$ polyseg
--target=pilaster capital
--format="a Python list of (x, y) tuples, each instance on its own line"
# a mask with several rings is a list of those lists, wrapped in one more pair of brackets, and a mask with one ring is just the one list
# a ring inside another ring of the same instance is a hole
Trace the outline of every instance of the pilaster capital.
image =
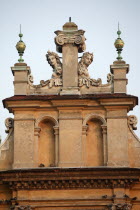
[(41, 128), (39, 127), (35, 127), (34, 130), (34, 135), (39, 137), (40, 135)]
[(59, 133), (59, 126), (55, 126), (53, 127), (54, 131), (54, 135), (58, 135)]
[(15, 75), (15, 72), (19, 72), (26, 71), (28, 75), (29, 73), (30, 75), (31, 71), (29, 65), (28, 67), (26, 63), (17, 63), (12, 67), (11, 68), (13, 75)]
[(126, 73), (130, 72), (129, 71), (129, 64), (126, 64), (125, 61), (116, 61), (112, 64), (114, 65), (110, 65), (110, 71), (113, 75), (117, 69), (117, 71), (122, 70), (126, 70)]
[(84, 126), (82, 126), (82, 134), (84, 135), (88, 134), (87, 133), (88, 126), (86, 125)]
[(101, 125), (102, 129), (102, 133), (105, 134), (107, 134), (107, 126), (105, 125)]
[(55, 42), (57, 47), (57, 51), (60, 52), (62, 52), (62, 46), (65, 44), (73, 44), (78, 47), (78, 52), (81, 53), (79, 52), (84, 52), (86, 48), (85, 44), (85, 40), (86, 40), (84, 36), (84, 32), (86, 31), (80, 30), (76, 31), (58, 31), (54, 32), (58, 35), (55, 38)]

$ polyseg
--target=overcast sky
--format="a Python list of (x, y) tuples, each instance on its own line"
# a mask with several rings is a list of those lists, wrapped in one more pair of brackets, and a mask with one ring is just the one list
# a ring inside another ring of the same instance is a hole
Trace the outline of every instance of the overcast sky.
[[(114, 46), (114, 42), (117, 37), (117, 30), (118, 20), (120, 23), (120, 28), (122, 32), (121, 36), (125, 43), (124, 49), (121, 55), (128, 65), (130, 63), (130, 71), (127, 76), (128, 80), (127, 93), (140, 97), (140, 55), (139, 51), (140, 47), (140, 0), (67, 0), (25, 0), (21, 1), (17, 0), (0, 0), (0, 26), (1, 30), (0, 35), (0, 100), (14, 95), (13, 84), (13, 76), (10, 67), (16, 63), (18, 59), (18, 54), (15, 47), (16, 44), (19, 40), (18, 33), (19, 35), (19, 25), (22, 24), (23, 41), (26, 43), (26, 50), (24, 56), (25, 61), (31, 68), (32, 74), (34, 77), (34, 83), (38, 84), (40, 80), (50, 79), (52, 71), (46, 60), (45, 55), (48, 50), (56, 51), (54, 40), (55, 35), (53, 31), (61, 30), (64, 23), (68, 21), (69, 17), (72, 17), (72, 21), (76, 23), (80, 29), (86, 30), (85, 37), (87, 38), (86, 45), (87, 51), (94, 53), (94, 60), (89, 68), (89, 72), (92, 78), (101, 78), (104, 84), (106, 81), (106, 77), (110, 70), (110, 66), (116, 58), (117, 54)], [(0, 132), (3, 141), (6, 136), (5, 133), (5, 127), (4, 122), (6, 118), (12, 116), (0, 103)], [(135, 114), (140, 122), (140, 106), (136, 106), (133, 111), (127, 114)], [(139, 122), (137, 134), (140, 136), (140, 124)]]

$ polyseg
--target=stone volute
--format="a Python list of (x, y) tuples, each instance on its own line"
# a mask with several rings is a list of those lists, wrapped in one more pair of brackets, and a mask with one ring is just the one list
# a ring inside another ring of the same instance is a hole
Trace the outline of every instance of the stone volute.
[(55, 31), (56, 36), (57, 35), (55, 38), (56, 47), (56, 49), (60, 54), (62, 51), (63, 61), (63, 87), (61, 93), (60, 92), (61, 95), (66, 94), (80, 94), (80, 92), (78, 86), (78, 53), (84, 52), (86, 47), (85, 48), (85, 43), (84, 30), (78, 30), (78, 26), (74, 23), (70, 21), (72, 20), (70, 19), (71, 20), (63, 25), (63, 29), (64, 30), (60, 31), (61, 30)]

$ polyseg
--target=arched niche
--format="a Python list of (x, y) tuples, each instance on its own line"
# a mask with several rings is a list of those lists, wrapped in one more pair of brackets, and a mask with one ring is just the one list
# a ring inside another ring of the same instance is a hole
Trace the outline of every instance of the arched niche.
[(38, 165), (42, 164), (46, 167), (55, 166), (55, 142), (55, 133), (54, 128), (58, 126), (58, 122), (54, 118), (49, 116), (45, 116), (39, 120), (38, 121), (36, 125), (40, 128), (40, 132), (38, 142)]
[(84, 146), (85, 144), (85, 150), (84, 150), (86, 154), (84, 156), (85, 160), (84, 161), (86, 166), (101, 166), (106, 165), (107, 148), (106, 141), (106, 122), (104, 118), (98, 115), (95, 115), (93, 114), (86, 117), (83, 123), (83, 129), (87, 128), (86, 129), (85, 141)]

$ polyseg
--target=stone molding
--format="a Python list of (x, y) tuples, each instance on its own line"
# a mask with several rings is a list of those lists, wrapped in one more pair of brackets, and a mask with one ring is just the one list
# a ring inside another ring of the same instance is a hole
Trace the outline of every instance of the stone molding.
[(84, 120), (83, 122), (83, 126), (86, 126), (87, 122), (92, 119), (98, 119), (104, 124), (102, 125), (106, 125), (106, 120), (103, 118), (104, 117), (95, 113), (90, 113), (92, 114), (87, 115)]
[(55, 126), (58, 126), (58, 123), (57, 118), (56, 120), (53, 116), (49, 115), (44, 115), (46, 116), (42, 116), (37, 119), (36, 118), (35, 127), (38, 127), (40, 122), (44, 120), (48, 120), (47, 119), (53, 122), (54, 122)]

